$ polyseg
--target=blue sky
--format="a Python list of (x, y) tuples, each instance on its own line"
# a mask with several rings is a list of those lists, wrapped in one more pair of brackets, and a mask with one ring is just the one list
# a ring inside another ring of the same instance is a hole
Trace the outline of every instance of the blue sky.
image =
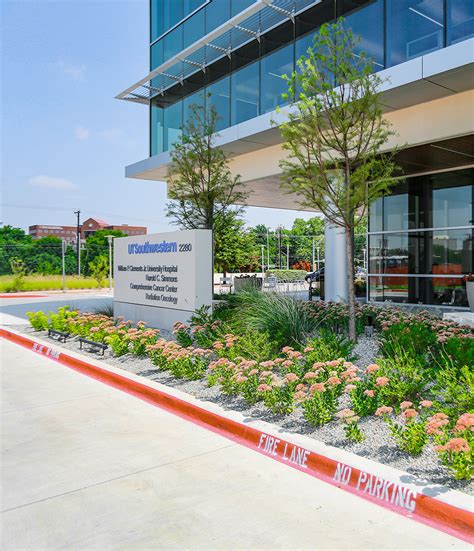
[[(148, 151), (148, 116), (146, 107), (113, 99), (117, 93), (146, 74), (148, 66), (148, 0), (0, 0), (2, 8), (2, 108), (1, 161), (2, 207), (1, 222), (25, 228), (32, 224), (75, 224), (74, 210), (81, 209), (83, 218), (95, 216), (113, 223), (125, 223), (148, 226), (150, 232), (172, 229), (165, 215), (166, 192), (163, 184), (147, 181), (127, 180), (124, 176), (124, 166), (147, 157)], [(281, 224), (289, 226), (295, 217), (309, 218), (308, 214), (268, 209), (249, 208), (245, 216), (248, 224), (265, 223), (273, 228)]]

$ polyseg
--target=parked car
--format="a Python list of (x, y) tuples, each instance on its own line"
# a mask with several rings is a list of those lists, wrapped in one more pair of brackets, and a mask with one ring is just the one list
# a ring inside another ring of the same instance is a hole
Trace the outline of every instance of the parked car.
[(323, 267), (318, 270), (311, 272), (310, 272), (305, 276), (305, 280), (307, 283), (320, 281), (321, 278), (324, 278), (324, 267)]
[[(308, 283), (313, 282), (319, 282), (323, 278), (324, 280), (325, 268), (323, 267), (318, 270), (311, 272), (307, 273), (304, 280)], [(361, 267), (355, 268), (354, 279), (366, 279), (367, 271)]]

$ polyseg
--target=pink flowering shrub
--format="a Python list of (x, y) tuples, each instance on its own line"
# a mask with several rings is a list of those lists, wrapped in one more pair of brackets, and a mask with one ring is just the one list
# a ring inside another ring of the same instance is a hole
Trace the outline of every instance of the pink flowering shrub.
[(356, 375), (351, 378), (348, 392), (350, 396), (353, 408), (357, 415), (362, 416), (373, 415), (381, 403), (381, 389), (385, 387), (389, 384), (389, 379), (379, 375), (380, 369), (379, 364), (370, 364), (360, 376)]
[(176, 322), (173, 326), (173, 334), (176, 340), (176, 342), (185, 348), (192, 345), (193, 341), (191, 335), (191, 328), (185, 324), (181, 322)]
[(344, 385), (342, 381), (336, 384), (331, 384), (327, 381), (323, 383), (315, 383), (310, 386), (308, 394), (302, 401), (303, 414), (305, 419), (313, 426), (317, 426), (325, 424), (331, 421), (337, 410), (338, 398), (343, 391)]
[(275, 375), (272, 375), (270, 382), (261, 384), (257, 389), (257, 391), (263, 398), (264, 405), (274, 413), (277, 414), (289, 414), (294, 410), (295, 404), (295, 391), (298, 383), (298, 379), (293, 377), (289, 377), (290, 373), (283, 378), (279, 378)]
[(129, 350), (133, 355), (141, 357), (146, 355), (147, 351), (147, 347), (155, 343), (157, 339), (159, 334), (159, 330), (155, 329), (147, 329), (143, 326), (138, 326), (137, 330), (129, 329), (128, 336), (130, 341)]
[(474, 414), (470, 413), (464, 413), (457, 419), (453, 427), (447, 415), (441, 412), (431, 416), (427, 423), (426, 431), (436, 445), (435, 448), (442, 463), (453, 473), (455, 478), (459, 480), (464, 479), (470, 480), (474, 475)]
[(365, 438), (364, 434), (358, 425), (359, 418), (353, 410), (347, 408), (338, 412), (335, 416), (343, 422), (344, 426), (344, 430), (347, 440), (358, 443), (362, 442)]
[(400, 408), (401, 412), (398, 419), (395, 419), (391, 416), (392, 408), (385, 406), (380, 406), (374, 414), (381, 417), (387, 424), (391, 434), (397, 443), (399, 448), (409, 454), (415, 456), (420, 455), (428, 441), (427, 424), (428, 411), (431, 406), (429, 401), (423, 399), (417, 410), (411, 401), (405, 401), (400, 404)]
[(177, 378), (185, 378), (191, 380), (201, 379), (207, 371), (209, 361), (210, 351), (205, 349), (189, 347), (185, 348), (173, 341), (167, 341), (163, 339), (158, 339), (155, 343), (147, 346), (147, 350), (151, 360), (158, 368), (169, 371)]

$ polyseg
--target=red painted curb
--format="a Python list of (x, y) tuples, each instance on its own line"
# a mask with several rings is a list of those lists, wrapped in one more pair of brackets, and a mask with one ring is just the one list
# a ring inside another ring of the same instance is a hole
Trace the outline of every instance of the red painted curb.
[(70, 368), (157, 406), (272, 458), (393, 511), (438, 529), (470, 543), (474, 543), (474, 514), (425, 494), (418, 494), (408, 487), (382, 478), (301, 447), (291, 442), (277, 438), (257, 429), (227, 418), (159, 390), (38, 343), (28, 337), (0, 328), (0, 336), (35, 352), (48, 357)]

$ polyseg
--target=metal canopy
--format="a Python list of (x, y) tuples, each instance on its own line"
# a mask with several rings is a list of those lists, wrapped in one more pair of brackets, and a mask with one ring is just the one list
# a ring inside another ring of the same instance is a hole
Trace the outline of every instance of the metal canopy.
[(288, 20), (294, 21), (295, 15), (321, 2), (323, 0), (256, 0), (253, 4), (208, 34), (166, 61), (143, 78), (116, 96), (115, 98), (148, 105), (151, 99), (156, 96), (162, 94), (168, 89), (199, 71), (205, 71), (208, 66), (224, 56), (230, 56), (232, 52), (251, 40), (259, 40), (264, 33)]

